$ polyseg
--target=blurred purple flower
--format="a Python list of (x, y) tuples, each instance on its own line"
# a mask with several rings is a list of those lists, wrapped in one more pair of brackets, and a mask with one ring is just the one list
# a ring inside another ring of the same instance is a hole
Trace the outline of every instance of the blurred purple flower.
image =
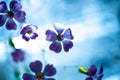
[[(22, 7), (22, 5), (16, 1), (14, 0), (12, 0), (9, 5), (10, 9), (11, 10), (8, 10), (7, 6), (5, 2), (6, 1), (1, 1), (0, 4), (0, 13), (4, 13), (2, 14), (0, 14), (0, 27), (4, 25), (5, 23), (6, 22), (6, 29), (9, 30), (16, 30), (17, 28), (17, 26), (14, 20), (14, 19), (21, 23), (22, 22), (26, 21), (25, 20), (26, 13), (23, 11), (21, 11)], [(7, 23), (6, 21), (7, 20)]]
[(84, 80), (92, 80), (96, 79), (97, 80), (101, 80), (103, 76), (103, 68), (102, 64), (97, 74), (97, 69), (95, 65), (90, 65), (92, 66), (88, 69), (88, 73), (89, 77), (88, 77)]
[(50, 30), (47, 30), (45, 34), (46, 34), (46, 40), (52, 42), (52, 43), (49, 47), (49, 49), (57, 53), (61, 52), (62, 49), (61, 42), (63, 43), (63, 47), (65, 52), (68, 52), (70, 48), (74, 47), (73, 46), (73, 42), (69, 40), (71, 40), (75, 37), (73, 37), (71, 29), (69, 27), (63, 34), (64, 29), (62, 28), (58, 28), (55, 24), (54, 27), (57, 32), (57, 35), (54, 31)]
[(32, 62), (31, 62), (29, 66), (31, 70), (31, 71), (35, 73), (35, 75), (30, 74), (28, 73), (24, 73), (22, 77), (23, 79), (24, 80), (56, 80), (53, 78), (46, 78), (47, 75), (49, 77), (55, 75), (56, 73), (56, 69), (52, 66), (54, 65), (47, 64), (44, 69), (42, 73), (41, 70), (42, 72), (42, 63), (41, 62), (37, 60), (38, 61)]
[(27, 41), (29, 41), (31, 39), (36, 39), (37, 36), (38, 38), (38, 34), (34, 31), (38, 29), (38, 27), (33, 25), (25, 25), (27, 26), (23, 27), (20, 33), (21, 35), (22, 33), (22, 38)]
[(20, 62), (24, 61), (25, 57), (25, 52), (21, 49), (14, 49), (16, 50), (12, 52), (11, 55), (12, 57), (14, 62)]

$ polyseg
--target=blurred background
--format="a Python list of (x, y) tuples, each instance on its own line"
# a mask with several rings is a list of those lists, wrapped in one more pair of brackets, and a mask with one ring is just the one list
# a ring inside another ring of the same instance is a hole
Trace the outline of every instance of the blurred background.
[[(39, 36), (36, 40), (32, 40), (28, 42), (27, 42), (22, 39), (20, 33), (19, 35), (20, 30), (14, 31), (7, 31), (4, 27), (0, 27), (0, 76), (0, 80), (22, 80), (21, 77), (23, 73), (27, 71), (29, 72), (29, 64), (31, 61), (40, 60), (44, 63), (49, 63), (54, 65), (57, 69), (57, 74), (53, 77), (57, 80), (84, 80), (87, 76), (83, 74), (79, 73), (78, 68), (80, 66), (84, 66), (88, 68), (89, 68), (91, 64), (95, 64), (98, 68), (99, 69), (102, 63), (104, 67), (104, 76), (102, 80), (120, 80), (120, 0), (19, 0), (22, 5), (22, 11), (23, 9), (26, 13), (26, 22), (24, 23), (31, 24), (38, 26), (39, 28), (38, 32)], [(73, 41), (74, 45), (66, 54), (63, 49), (61, 53), (56, 53), (52, 51), (49, 50), (49, 47), (50, 43), (45, 40), (45, 31), (48, 29), (54, 30), (53, 25), (55, 23), (64, 23), (64, 28), (71, 28), (74, 37)], [(6, 45), (6, 41), (10, 36), (14, 36), (13, 39), (16, 48), (21, 48), (26, 51), (27, 55), (26, 56), (26, 60), (22, 63), (14, 63), (11, 58), (10, 53), (13, 50), (7, 46)], [(8, 7), (11, 0), (0, 0), (0, 1), (4, 1), (8, 3)]]

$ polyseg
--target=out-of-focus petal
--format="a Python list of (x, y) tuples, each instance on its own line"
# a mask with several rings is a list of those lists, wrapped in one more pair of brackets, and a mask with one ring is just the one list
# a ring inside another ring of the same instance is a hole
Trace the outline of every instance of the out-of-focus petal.
[(61, 52), (62, 48), (61, 43), (57, 41), (53, 42), (49, 47), (49, 49), (57, 53)]
[(65, 38), (73, 40), (72, 39), (74, 38), (72, 34), (72, 32), (70, 28), (69, 28), (64, 32), (63, 37)]
[(4, 25), (7, 18), (5, 15), (0, 15), (0, 26), (3, 26)]
[(14, 63), (15, 62), (23, 61), (25, 57), (25, 52), (23, 50), (19, 49), (14, 49), (16, 50), (12, 52), (11, 55), (13, 59)]
[(6, 24), (6, 29), (9, 30), (16, 30), (17, 29), (17, 25), (16, 24), (13, 20), (14, 19), (9, 19)]
[(65, 51), (68, 52), (70, 48), (71, 49), (73, 46), (73, 42), (72, 41), (64, 40), (63, 41), (63, 46)]
[(47, 30), (45, 34), (46, 34), (46, 40), (49, 41), (55, 41), (57, 36), (55, 32), (51, 30)]
[(19, 22), (24, 22), (26, 18), (25, 15), (26, 17), (26, 13), (23, 11), (17, 11), (15, 14), (14, 18)]
[(53, 25), (59, 36), (64, 30), (65, 29), (61, 27), (57, 27), (55, 24)]
[(0, 4), (0, 13), (7, 13), (8, 10), (7, 7), (6, 3), (3, 1), (1, 1)]
[(56, 70), (53, 66), (53, 65), (48, 64), (47, 66), (46, 64), (43, 74), (44, 72), (44, 75), (48, 76), (52, 76), (56, 74)]
[(102, 74), (98, 76), (97, 75), (97, 80), (101, 80), (103, 76), (103, 74)]
[(97, 71), (97, 69), (95, 65), (91, 65), (91, 66), (88, 70), (89, 75), (91, 76), (95, 76), (95, 75)]
[(93, 80), (93, 78), (91, 77), (89, 77), (84, 80)]
[(29, 66), (32, 71), (37, 74), (37, 73), (41, 72), (42, 68), (42, 63), (39, 61), (34, 61), (36, 62), (31, 62)]
[(14, 52), (12, 52), (11, 55), (13, 59), (14, 62), (18, 62), (19, 60), (17, 56), (16, 58), (16, 53)]
[(25, 52), (23, 50), (19, 49), (16, 50), (19, 50), (20, 57), (19, 58), (20, 61), (24, 61), (25, 57)]
[(102, 64), (99, 70), (98, 74), (102, 74), (103, 72), (103, 66)]
[(23, 79), (24, 80), (36, 80), (36, 77), (33, 75), (28, 73), (24, 73), (22, 77)]
[(45, 78), (45, 80), (56, 80), (53, 78)]
[(33, 33), (33, 36), (32, 34), (31, 39), (36, 39), (37, 36), (38, 38), (38, 34), (37, 33)]
[(20, 11), (22, 9), (22, 5), (16, 1), (14, 0), (10, 2), (10, 10), (13, 11)]

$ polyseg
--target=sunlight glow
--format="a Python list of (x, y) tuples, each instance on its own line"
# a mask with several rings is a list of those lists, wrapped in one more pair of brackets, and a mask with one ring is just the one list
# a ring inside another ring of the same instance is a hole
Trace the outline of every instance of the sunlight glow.
[(28, 51), (28, 52), (33, 53), (39, 53), (41, 49), (45, 48), (48, 42), (45, 40), (45, 35), (43, 31), (40, 31), (38, 35), (40, 35), (34, 40), (32, 40), (28, 41), (28, 42), (22, 39), (22, 36), (20, 36), (13, 38), (13, 42), (14, 42), (16, 48), (21, 48)]

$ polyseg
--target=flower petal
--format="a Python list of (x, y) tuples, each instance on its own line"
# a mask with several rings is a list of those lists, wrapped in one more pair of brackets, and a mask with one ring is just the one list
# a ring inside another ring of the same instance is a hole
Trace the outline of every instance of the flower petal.
[(53, 78), (45, 78), (45, 80), (56, 80)]
[(69, 28), (64, 32), (63, 37), (65, 38), (73, 40), (72, 39), (74, 38), (72, 34), (72, 32), (70, 28)]
[(22, 9), (22, 5), (16, 1), (14, 0), (10, 2), (10, 10), (13, 11), (20, 11)]
[(49, 47), (49, 49), (57, 53), (61, 52), (62, 48), (61, 43), (57, 41), (53, 42)]
[(29, 41), (31, 39), (25, 35), (22, 35), (22, 37), (24, 40)]
[(57, 36), (55, 32), (51, 30), (47, 30), (45, 34), (46, 34), (46, 40), (49, 41), (55, 41)]
[(54, 24), (55, 25), (53, 25), (59, 36), (64, 30), (64, 28), (60, 27), (59, 27)]
[(100, 69), (98, 73), (98, 74), (102, 74), (103, 72), (103, 65), (101, 65)]
[(65, 51), (68, 52), (70, 48), (71, 49), (73, 46), (73, 42), (72, 41), (64, 40), (63, 41), (63, 46)]
[(41, 62), (37, 60), (38, 61), (32, 62), (31, 62), (29, 66), (32, 71), (37, 74), (37, 73), (41, 72), (42, 68), (42, 63)]
[(97, 80), (101, 80), (103, 76), (103, 74), (102, 74), (98, 76), (97, 75)]
[(33, 75), (28, 73), (24, 73), (22, 76), (23, 80), (36, 80), (36, 77)]
[(25, 18), (26, 14), (24, 11), (17, 11), (15, 14), (14, 18), (19, 22), (20, 22), (20, 23), (25, 21), (26, 17)]
[(14, 52), (12, 52), (11, 55), (13, 59), (14, 62), (18, 62), (19, 60), (17, 56), (16, 58), (16, 53)]
[(89, 77), (84, 80), (93, 80), (93, 78), (91, 77)]
[(38, 35), (37, 33), (33, 33), (33, 35), (29, 38), (33, 39), (37, 39), (35, 38), (39, 36)]
[(0, 26), (3, 26), (4, 25), (7, 18), (5, 15), (0, 15)]
[(32, 31), (32, 27), (31, 29), (30, 25), (25, 25), (27, 26), (23, 27), (20, 33), (21, 34), (25, 34), (29, 31), (33, 32)]
[(89, 75), (91, 76), (95, 76), (95, 75), (97, 71), (97, 69), (95, 65), (91, 65), (91, 66), (88, 70)]
[(14, 19), (9, 19), (6, 24), (7, 31), (8, 30), (16, 30), (17, 29), (17, 25), (16, 24), (13, 20)]
[(44, 71), (43, 70), (44, 75), (48, 76), (52, 76), (56, 74), (56, 70), (53, 66), (53, 65), (48, 64), (47, 66), (46, 64)]
[(8, 10), (7, 7), (6, 3), (3, 1), (1, 1), (0, 4), (0, 13), (7, 13)]

